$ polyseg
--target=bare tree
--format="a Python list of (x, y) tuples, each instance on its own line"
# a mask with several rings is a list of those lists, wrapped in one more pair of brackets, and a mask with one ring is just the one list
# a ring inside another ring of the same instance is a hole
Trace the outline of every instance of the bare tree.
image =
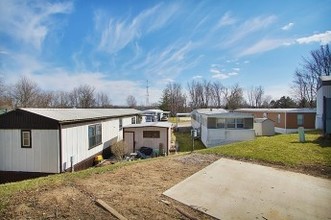
[(53, 106), (56, 107), (63, 108), (70, 107), (74, 107), (74, 105), (70, 105), (71, 101), (70, 100), (70, 93), (68, 92), (61, 91), (53, 93), (54, 102)]
[(44, 108), (49, 107), (55, 107), (55, 97), (53, 92), (43, 91), (41, 91), (36, 98), (36, 101), (35, 106), (38, 107)]
[(84, 85), (80, 85), (79, 87), (75, 88), (70, 92), (69, 96), (70, 102), (70, 106), (84, 108), (89, 108), (95, 106), (96, 102), (94, 91), (96, 89), (86, 84)]
[(216, 81), (211, 84), (212, 91), (212, 95), (213, 105), (216, 107), (221, 107), (223, 103), (222, 104), (223, 97), (222, 99), (224, 92), (224, 86), (220, 83), (222, 82)]
[(263, 103), (263, 100), (264, 90), (262, 86), (258, 86), (256, 87), (252, 86), (248, 91), (247, 93), (248, 97), (248, 104), (252, 107), (261, 107)]
[(235, 84), (235, 85), (229, 88), (225, 88), (224, 90), (224, 94), (226, 101), (226, 108), (229, 109), (235, 109), (240, 107), (244, 104), (243, 89), (238, 85), (240, 84)]
[(160, 108), (163, 110), (170, 110), (172, 116), (176, 115), (176, 113), (180, 112), (184, 112), (186, 109), (186, 97), (184, 93), (182, 91), (181, 85), (178, 83), (168, 83), (165, 89), (163, 90), (161, 100)]
[(8, 89), (2, 77), (0, 75), (0, 107), (4, 107), (7, 108), (7, 107), (11, 108), (12, 106), (12, 101), (9, 95), (8, 94)]
[(132, 108), (136, 107), (137, 106), (137, 102), (134, 96), (130, 95), (129, 95), (126, 100), (127, 101), (127, 105)]
[(303, 58), (303, 62), (300, 66), (302, 67), (296, 70), (294, 74), (293, 87), (292, 87), (295, 97), (299, 103), (301, 107), (315, 107), (317, 89), (320, 82), (319, 77), (324, 75), (329, 76), (331, 72), (331, 55), (330, 50), (328, 44), (321, 46), (318, 50), (314, 50), (310, 52), (310, 57), (306, 58)]
[(111, 105), (111, 101), (108, 96), (108, 95), (102, 92), (100, 92), (97, 94), (96, 101), (96, 105), (99, 107), (110, 107)]
[(22, 76), (12, 87), (11, 92), (10, 90), (10, 95), (14, 102), (16, 107), (37, 107), (37, 101), (40, 91), (40, 90), (37, 84), (26, 77)]

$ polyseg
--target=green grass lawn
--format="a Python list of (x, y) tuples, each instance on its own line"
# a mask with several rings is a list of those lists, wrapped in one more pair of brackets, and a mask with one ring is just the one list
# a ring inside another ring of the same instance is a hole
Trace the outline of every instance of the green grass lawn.
[[(184, 132), (186, 133), (179, 132), (175, 132), (174, 134), (176, 137), (176, 141), (178, 142), (179, 146), (179, 152), (183, 152), (192, 151), (192, 146), (193, 144), (190, 132)], [(194, 142), (194, 149), (196, 150), (205, 149), (205, 147), (199, 139), (195, 139)]]
[(283, 134), (270, 137), (257, 137), (257, 139), (252, 141), (240, 142), (202, 150), (198, 153), (211, 154), (217, 154), (237, 158), (248, 159), (295, 167), (296, 166), (316, 166), (320, 165), (325, 166), (331, 166), (331, 140), (323, 139), (318, 132), (310, 132), (305, 134), (306, 142), (301, 144), (299, 141), (298, 134)]

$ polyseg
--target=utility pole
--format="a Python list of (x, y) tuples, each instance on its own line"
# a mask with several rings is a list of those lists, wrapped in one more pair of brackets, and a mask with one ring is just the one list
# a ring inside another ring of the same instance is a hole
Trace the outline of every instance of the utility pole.
[(149, 106), (149, 82), (147, 79), (146, 92), (146, 106)]

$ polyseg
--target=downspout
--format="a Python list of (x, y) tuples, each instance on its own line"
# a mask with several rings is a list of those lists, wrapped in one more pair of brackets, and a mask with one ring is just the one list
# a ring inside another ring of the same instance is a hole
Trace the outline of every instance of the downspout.
[[(170, 154), (169, 153), (169, 129), (171, 128), (167, 128), (167, 154), (166, 155)], [(170, 132), (170, 134), (171, 134), (171, 133)]]
[(62, 172), (62, 127), (60, 123), (59, 124), (59, 162), (60, 162), (59, 166), (60, 170), (59, 170), (61, 174)]

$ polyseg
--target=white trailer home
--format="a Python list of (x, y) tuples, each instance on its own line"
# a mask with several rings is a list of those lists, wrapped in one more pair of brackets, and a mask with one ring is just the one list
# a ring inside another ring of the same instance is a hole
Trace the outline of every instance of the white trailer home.
[(84, 168), (90, 166), (95, 155), (102, 153), (105, 149), (109, 149), (109, 146), (123, 138), (123, 126), (130, 124), (135, 123), (140, 111), (133, 109), (52, 109), (30, 108), (22, 108), (0, 115), (0, 171), (12, 171), (42, 173), (59, 173), (68, 170), (73, 165), (75, 169)]
[(251, 140), (255, 139), (255, 132), (253, 128), (253, 115), (249, 114), (229, 112), (223, 109), (197, 109), (192, 112), (192, 127), (197, 130), (198, 135), (203, 143), (207, 147), (211, 147), (224, 144), (240, 141)]
[(331, 76), (321, 76), (320, 79), (320, 86), (317, 91), (316, 110), (316, 122), (315, 120), (316, 125), (316, 129), (322, 129), (324, 134), (331, 134)]

